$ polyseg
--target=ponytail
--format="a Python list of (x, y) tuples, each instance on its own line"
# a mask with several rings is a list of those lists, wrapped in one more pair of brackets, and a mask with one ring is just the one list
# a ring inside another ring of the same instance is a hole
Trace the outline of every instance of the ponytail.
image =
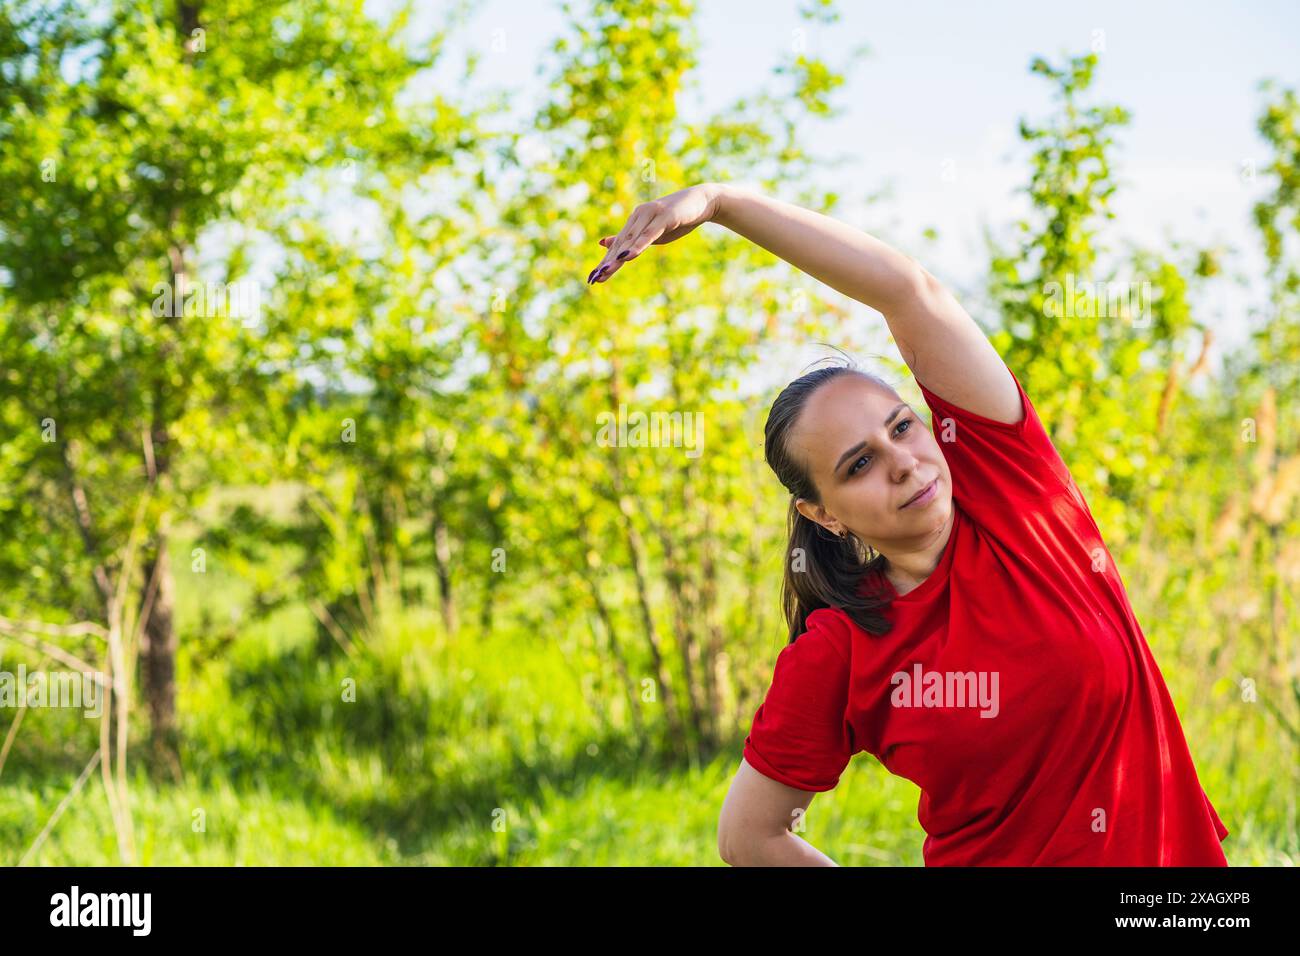
[(885, 557), (864, 545), (850, 531), (840, 538), (799, 512), (792, 496), (789, 508), (789, 535), (782, 592), (782, 603), (789, 632), (788, 641), (792, 644), (807, 628), (807, 619), (813, 610), (830, 607), (842, 609), (863, 630), (872, 635), (888, 634), (892, 625), (882, 612), (889, 600), (863, 593), (863, 577), (883, 572)]

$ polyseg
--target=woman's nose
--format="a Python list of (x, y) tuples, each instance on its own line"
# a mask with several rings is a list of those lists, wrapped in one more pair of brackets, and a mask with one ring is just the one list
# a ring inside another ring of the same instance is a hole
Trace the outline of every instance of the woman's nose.
[(912, 453), (905, 451), (900, 451), (897, 455), (894, 466), (895, 474), (901, 479), (916, 471), (920, 465), (920, 461)]

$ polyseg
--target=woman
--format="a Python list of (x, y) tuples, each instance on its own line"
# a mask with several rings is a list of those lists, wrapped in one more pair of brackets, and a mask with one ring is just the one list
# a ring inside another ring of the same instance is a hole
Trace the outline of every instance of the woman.
[(791, 640), (777, 657), (772, 684), (756, 713), (719, 820), (719, 854), (732, 865), (837, 865), (791, 829), (817, 792), (832, 790), (853, 755), (865, 751), (922, 789), (918, 810), (925, 865), (1103, 865), (1226, 866), (1220, 842), (1228, 833), (1200, 785), (1174, 706), (1088, 507), (1019, 382), (969, 315), (926, 269), (884, 243), (836, 220), (741, 187), (707, 182), (638, 206), (618, 235), (601, 240), (607, 254), (587, 282), (604, 283), (653, 244), (671, 243), (707, 221), (723, 225), (882, 314), (932, 413), (933, 432), (887, 382), (852, 367), (819, 368), (790, 384), (774, 402), (766, 426), (766, 460), (791, 495), (790, 542), (784, 597)]

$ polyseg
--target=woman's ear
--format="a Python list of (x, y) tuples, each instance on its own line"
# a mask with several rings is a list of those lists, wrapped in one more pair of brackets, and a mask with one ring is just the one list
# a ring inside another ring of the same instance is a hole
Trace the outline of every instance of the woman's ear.
[[(827, 514), (823, 506), (814, 504), (803, 498), (797, 498), (795, 502), (796, 509), (806, 518), (825, 527), (828, 521), (832, 524), (836, 523)], [(833, 528), (827, 528), (828, 531), (838, 534)]]

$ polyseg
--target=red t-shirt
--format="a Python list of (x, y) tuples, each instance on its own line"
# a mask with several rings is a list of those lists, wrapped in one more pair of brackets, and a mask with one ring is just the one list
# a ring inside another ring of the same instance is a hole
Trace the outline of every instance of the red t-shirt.
[(866, 752), (922, 790), (918, 810), (925, 865), (1227, 866), (1220, 842), (1228, 834), (1198, 779), (1176, 711), (1090, 510), (1014, 373), (1026, 417), (1017, 424), (1000, 423), (956, 407), (917, 383), (932, 412), (933, 431), (951, 471), (955, 522), (936, 571), (901, 598), (883, 573), (864, 577), (863, 586), (894, 598), (885, 613), (895, 626), (888, 636), (870, 636), (838, 608), (811, 612), (805, 632), (779, 652), (772, 681), (744, 744), (744, 757), (756, 770), (789, 786), (808, 791), (832, 790), (854, 753)]

